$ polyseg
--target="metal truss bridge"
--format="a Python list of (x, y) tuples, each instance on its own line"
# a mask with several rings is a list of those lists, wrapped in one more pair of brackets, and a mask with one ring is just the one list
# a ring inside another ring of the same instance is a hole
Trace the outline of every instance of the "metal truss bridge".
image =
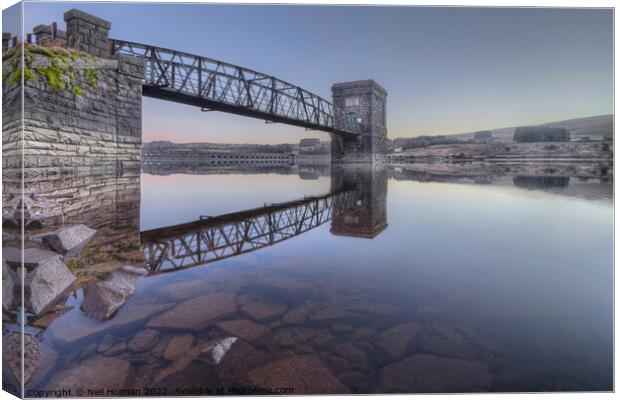
[(323, 224), (331, 219), (333, 213), (355, 204), (358, 192), (350, 190), (318, 197), (310, 197), (290, 202), (265, 206), (260, 208), (214, 217), (209, 217), (178, 225), (141, 232), (141, 242), (146, 262), (146, 268), (151, 272), (168, 272), (205, 264), (247, 253), (272, 245), (302, 234)]
[(145, 59), (146, 75), (143, 85), (143, 95), (201, 107), (204, 110), (215, 110), (262, 119), (269, 122), (278, 122), (302, 127), (307, 129), (324, 131), (345, 136), (353, 136), (361, 134), (361, 128), (355, 116), (346, 114), (342, 110), (334, 108), (330, 102), (300, 87), (256, 71), (227, 63), (188, 53), (144, 44), (113, 39), (111, 48), (112, 54), (124, 54)]

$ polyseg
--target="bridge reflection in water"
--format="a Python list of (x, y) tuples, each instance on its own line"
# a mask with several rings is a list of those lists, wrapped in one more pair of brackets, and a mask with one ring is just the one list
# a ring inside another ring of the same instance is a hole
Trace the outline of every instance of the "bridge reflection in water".
[(146, 262), (146, 268), (151, 272), (167, 272), (205, 264), (247, 253), (276, 244), (309, 231), (331, 220), (331, 233), (335, 235), (373, 238), (387, 227), (386, 197), (387, 189), (387, 172), (361, 166), (357, 168), (332, 168), (330, 193), (322, 196), (308, 197), (302, 199), (214, 217), (203, 217), (192, 222), (140, 232), (141, 242)]

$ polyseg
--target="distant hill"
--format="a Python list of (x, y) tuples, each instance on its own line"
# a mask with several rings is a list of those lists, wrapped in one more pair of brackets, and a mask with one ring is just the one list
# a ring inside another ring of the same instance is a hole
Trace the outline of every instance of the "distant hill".
[[(548, 126), (554, 126), (563, 127), (568, 128), (573, 139), (584, 136), (588, 136), (592, 138), (599, 138), (606, 135), (613, 135), (613, 115), (604, 115), (594, 116), (565, 120), (546, 123), (539, 125)], [(511, 140), (517, 126), (502, 128), (490, 129), (494, 138)], [(475, 132), (462, 133), (444, 136), (462, 139), (473, 139)]]

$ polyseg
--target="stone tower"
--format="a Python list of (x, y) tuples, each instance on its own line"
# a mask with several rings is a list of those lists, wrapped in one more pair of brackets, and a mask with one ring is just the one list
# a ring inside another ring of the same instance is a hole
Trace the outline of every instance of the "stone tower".
[(387, 91), (374, 80), (362, 80), (349, 82), (337, 83), (332, 86), (332, 101), (335, 108), (342, 110), (347, 114), (353, 116), (360, 122), (362, 129), (362, 135), (358, 137), (348, 137), (332, 134), (332, 162), (370, 162), (375, 161), (385, 154), (387, 133), (386, 118), (386, 107)]

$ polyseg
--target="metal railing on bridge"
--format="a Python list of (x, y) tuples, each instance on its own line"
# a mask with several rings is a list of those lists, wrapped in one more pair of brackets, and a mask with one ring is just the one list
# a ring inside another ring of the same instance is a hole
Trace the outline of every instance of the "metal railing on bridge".
[(315, 130), (319, 130), (346, 135), (357, 135), (361, 133), (361, 127), (355, 116), (334, 108), (330, 102), (302, 88), (268, 75), (249, 69), (189, 53), (143, 44), (113, 39), (111, 48), (112, 54), (124, 54), (145, 59), (146, 75), (144, 83), (144, 95), (200, 106), (207, 110), (218, 110), (263, 119), (269, 122), (280, 122)]
[(204, 218), (196, 221), (164, 228), (150, 230), (141, 232), (141, 241), (147, 269), (152, 272), (168, 272), (205, 264), (235, 256), (273, 245), (311, 230), (330, 220), (334, 209), (349, 207), (357, 201), (356, 191), (345, 191), (318, 197), (312, 197), (286, 203), (267, 206), (251, 210), (209, 218)]

